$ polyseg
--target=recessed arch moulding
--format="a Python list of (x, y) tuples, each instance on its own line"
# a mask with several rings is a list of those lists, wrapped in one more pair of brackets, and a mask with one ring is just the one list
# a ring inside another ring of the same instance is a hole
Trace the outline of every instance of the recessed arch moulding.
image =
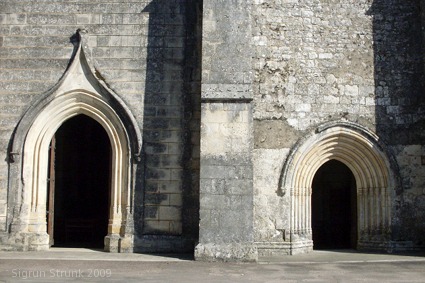
[(49, 145), (54, 134), (65, 121), (77, 115), (85, 115), (97, 121), (105, 130), (110, 140), (112, 156), (111, 172), (110, 199), (108, 234), (105, 238), (105, 250), (113, 252), (131, 252), (133, 247), (133, 179), (140, 159), (141, 141), (141, 134), (136, 125), (134, 117), (119, 97), (102, 82), (95, 77), (83, 51), (83, 41), (77, 32), (78, 40), (72, 62), (64, 75), (57, 85), (47, 92), (32, 105), (24, 115), (16, 128), (10, 150), (10, 173), (8, 219), (10, 244), (21, 250), (43, 250), (49, 248), (49, 238), (46, 225), (46, 209)]
[(293, 254), (307, 252), (313, 249), (311, 218), (311, 199), (313, 179), (318, 169), (326, 162), (332, 160), (337, 160), (349, 167), (355, 177), (357, 190), (357, 249), (365, 249), (384, 250), (391, 249), (391, 200), (399, 182), (395, 174), (396, 163), (385, 151), (378, 138), (374, 133), (356, 124), (348, 122), (332, 122), (317, 128), (315, 132), (300, 141), (291, 152), (283, 168), (280, 185), (281, 194), (288, 195), (290, 200), (289, 231), (286, 237), (290, 243), (286, 246), (291, 250), (287, 252)]

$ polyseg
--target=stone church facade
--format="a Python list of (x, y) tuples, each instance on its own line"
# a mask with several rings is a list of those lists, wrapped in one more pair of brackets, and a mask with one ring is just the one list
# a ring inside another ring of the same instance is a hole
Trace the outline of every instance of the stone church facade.
[(425, 1), (378, 0), (113, 0), (26, 1), (0, 1), (0, 250), (48, 250), (51, 246), (98, 247), (110, 252), (193, 252), (197, 260), (256, 261), (259, 256), (305, 253), (315, 249), (347, 248), (388, 252), (420, 250), (425, 248), (425, 63)]

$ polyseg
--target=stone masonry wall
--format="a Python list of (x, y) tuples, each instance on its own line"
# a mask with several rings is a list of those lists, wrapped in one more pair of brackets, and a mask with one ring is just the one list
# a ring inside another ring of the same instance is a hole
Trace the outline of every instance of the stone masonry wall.
[[(142, 183), (141, 190), (135, 193), (135, 223), (137, 235), (135, 244), (145, 250), (155, 250), (159, 246), (149, 242), (149, 236), (156, 242), (165, 235), (182, 247), (179, 238), (196, 239), (198, 230), (189, 227), (197, 227), (198, 220), (197, 187), (199, 160), (199, 115), (200, 68), (199, 57), (200, 7), (198, 1), (167, 0), (119, 1), (84, 0), (64, 1), (51, 0), (47, 1), (0, 1), (0, 155), (2, 162), (0, 166), (0, 231), (6, 231), (7, 191), (13, 189), (8, 187), (7, 149), (14, 129), (23, 113), (39, 95), (55, 85), (66, 69), (73, 51), (70, 39), (78, 29), (86, 30), (87, 50), (96, 69), (96, 76), (107, 83), (127, 104), (136, 118), (143, 133), (145, 170), (139, 171), (136, 182)], [(176, 248), (173, 244), (163, 245), (165, 251)]]
[[(296, 131), (302, 131), (323, 122), (344, 117), (374, 128), (375, 114), (373, 48), (372, 43), (373, 33), (371, 16), (367, 14), (370, 4), (360, 1), (274, 1), (258, 1), (253, 10), (256, 16), (254, 20), (254, 42), (256, 49), (256, 59), (254, 63), (256, 74), (255, 100), (256, 104), (254, 115), (255, 120), (280, 120)], [(268, 137), (264, 142), (256, 141), (259, 146), (269, 148), (274, 147), (272, 137)], [(293, 144), (294, 140), (290, 140), (287, 144)]]
[[(284, 208), (289, 204), (289, 196), (279, 196), (278, 189), (282, 167), (289, 151), (299, 139), (319, 125), (328, 121), (346, 120), (357, 123), (377, 133), (382, 141), (389, 146), (385, 149), (399, 161), (400, 177), (403, 181), (403, 188), (394, 188), (393, 195), (394, 240), (412, 240), (416, 246), (423, 244), (425, 239), (421, 232), (425, 226), (421, 212), (425, 209), (423, 198), (425, 168), (419, 160), (423, 153), (423, 93), (423, 58), (421, 51), (421, 31), (418, 1), (381, 0), (367, 1), (333, 0), (329, 1), (313, 0), (255, 0), (253, 4), (253, 43), (255, 50), (253, 68), (255, 72), (254, 89), (254, 166), (255, 238), (257, 242), (283, 242), (285, 238), (284, 228), (289, 226), (275, 215), (288, 215)], [(403, 213), (399, 207), (410, 206)], [(412, 220), (408, 219), (407, 214), (415, 215)]]

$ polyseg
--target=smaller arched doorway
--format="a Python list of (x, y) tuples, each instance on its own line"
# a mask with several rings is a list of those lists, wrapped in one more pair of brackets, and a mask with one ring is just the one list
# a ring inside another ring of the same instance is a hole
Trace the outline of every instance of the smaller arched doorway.
[[(288, 157), (283, 169), (281, 180), (282, 184), (282, 194), (289, 193), (290, 205), (288, 238), (291, 243), (289, 250), (290, 254), (302, 253), (313, 249), (313, 225), (317, 226), (317, 220), (313, 221), (313, 217), (317, 216), (317, 199), (313, 200), (313, 192), (314, 188), (313, 181), (322, 166), (330, 161), (338, 160), (339, 168), (342, 162), (349, 170), (347, 179), (354, 179), (356, 184), (345, 185), (350, 187), (350, 195), (355, 193), (351, 189), (355, 187), (356, 198), (350, 198), (350, 205), (353, 211), (349, 216), (349, 220), (354, 219), (349, 226), (353, 228), (356, 222), (356, 230), (350, 227), (350, 243), (349, 248), (366, 249), (382, 249), (388, 242), (391, 236), (391, 198), (396, 182), (395, 172), (392, 168), (395, 162), (384, 150), (384, 145), (379, 142), (379, 138), (372, 132), (354, 123), (343, 121), (339, 122), (331, 122), (318, 127), (312, 135), (301, 140)], [(313, 212), (312, 202), (316, 202), (316, 207)], [(337, 230), (339, 225), (329, 225), (336, 228)], [(354, 206), (354, 199), (358, 202)], [(321, 233), (316, 231), (316, 236)]]
[(317, 171), (313, 179), (312, 188), (312, 220), (313, 244), (315, 249), (355, 249), (357, 242), (357, 197), (355, 177), (349, 168), (342, 162), (335, 160), (330, 160), (321, 166)]
[(104, 238), (107, 234), (108, 220), (110, 201), (111, 163), (111, 144), (107, 133), (97, 121), (85, 115), (78, 115), (68, 120), (58, 129), (53, 138), (50, 149), (49, 165), (49, 194), (47, 206), (48, 231), (51, 245), (69, 247), (82, 247), (103, 248)]

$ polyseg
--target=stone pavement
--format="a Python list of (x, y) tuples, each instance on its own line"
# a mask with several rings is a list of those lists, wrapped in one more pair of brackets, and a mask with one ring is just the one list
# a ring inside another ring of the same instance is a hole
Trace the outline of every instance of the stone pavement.
[(290, 256), (262, 258), (258, 264), (248, 263), (226, 263), (194, 262), (191, 255), (115, 254), (86, 249), (62, 249), (54, 248), (46, 252), (0, 252), (0, 282), (61, 282), (65, 281), (84, 282), (257, 282), (425, 282), (425, 254), (409, 254), (403, 255), (362, 253), (354, 251), (315, 251), (309, 254)]

